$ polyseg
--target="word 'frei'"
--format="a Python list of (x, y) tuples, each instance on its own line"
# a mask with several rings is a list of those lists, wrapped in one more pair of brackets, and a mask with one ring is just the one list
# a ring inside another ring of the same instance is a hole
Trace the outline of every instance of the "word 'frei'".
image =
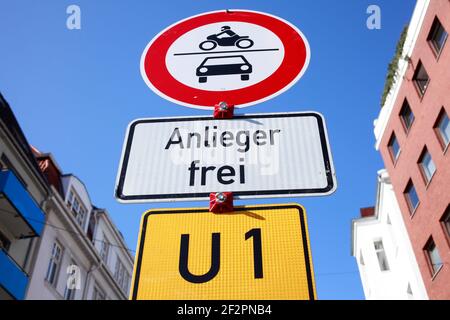
[(229, 130), (219, 131), (217, 126), (205, 126), (202, 132), (198, 131), (190, 132), (182, 132), (177, 126), (173, 131), (165, 146), (165, 150), (171, 151), (176, 148), (180, 150), (229, 148), (234, 149), (243, 155), (239, 158), (238, 168), (226, 164), (221, 166), (201, 166), (201, 159), (193, 159), (189, 164), (187, 170), (189, 173), (189, 186), (194, 186), (198, 183), (197, 172), (200, 172), (200, 185), (205, 186), (209, 174), (215, 174), (218, 182), (223, 185), (233, 184), (236, 180), (239, 184), (245, 184), (246, 180), (245, 171), (245, 156), (252, 150), (258, 147), (265, 146), (273, 146), (277, 143), (282, 129), (274, 129), (264, 130), (260, 129), (252, 131), (248, 130), (239, 130), (235, 132)]

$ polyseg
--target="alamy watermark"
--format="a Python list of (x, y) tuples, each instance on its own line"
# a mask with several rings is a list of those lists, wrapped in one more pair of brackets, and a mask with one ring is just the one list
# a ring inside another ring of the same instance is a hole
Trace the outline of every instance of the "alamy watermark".
[(77, 290), (81, 289), (81, 275), (80, 268), (76, 265), (72, 264), (67, 267), (66, 272), (68, 276), (67, 280), (66, 285), (69, 290)]
[(381, 8), (377, 5), (371, 5), (367, 8), (366, 12), (369, 16), (366, 21), (366, 25), (369, 30), (380, 30), (381, 28)]
[(77, 5), (72, 4), (67, 7), (66, 12), (69, 16), (67, 18), (66, 23), (66, 27), (70, 30), (80, 30), (81, 28), (81, 10), (79, 6)]

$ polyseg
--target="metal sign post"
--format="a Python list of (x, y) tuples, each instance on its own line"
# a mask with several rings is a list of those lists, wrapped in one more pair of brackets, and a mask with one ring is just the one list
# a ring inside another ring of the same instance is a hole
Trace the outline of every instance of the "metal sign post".
[(286, 299), (316, 300), (315, 286), (305, 209), (295, 204), (233, 207), (233, 199), (318, 196), (328, 195), (336, 191), (336, 178), (324, 119), (318, 112), (309, 112), (233, 115), (236, 108), (250, 106), (270, 99), (284, 92), (298, 81), (307, 69), (310, 58), (309, 44), (302, 32), (289, 22), (269, 14), (245, 10), (223, 10), (200, 14), (175, 23), (161, 32), (148, 43), (141, 57), (141, 74), (148, 87), (164, 99), (185, 106), (213, 111), (213, 116), (139, 119), (128, 126), (115, 188), (115, 197), (122, 203), (209, 200), (210, 208), (158, 209), (147, 211), (142, 219), (131, 295), (131, 299)]

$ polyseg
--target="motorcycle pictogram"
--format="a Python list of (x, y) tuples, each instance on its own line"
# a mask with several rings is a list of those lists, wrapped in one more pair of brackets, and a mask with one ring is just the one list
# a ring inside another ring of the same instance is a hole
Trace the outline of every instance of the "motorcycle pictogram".
[(201, 42), (199, 46), (201, 50), (208, 51), (212, 50), (218, 46), (235, 46), (241, 49), (248, 49), (254, 45), (254, 41), (249, 38), (249, 36), (240, 36), (235, 33), (229, 26), (223, 26), (220, 33), (208, 36), (206, 41)]

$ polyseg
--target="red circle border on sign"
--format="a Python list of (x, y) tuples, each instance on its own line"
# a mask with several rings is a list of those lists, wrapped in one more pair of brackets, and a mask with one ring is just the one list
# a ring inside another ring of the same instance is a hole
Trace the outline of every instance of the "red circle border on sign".
[[(280, 18), (259, 12), (239, 10), (211, 12), (188, 18), (169, 27), (156, 36), (147, 46), (141, 58), (141, 74), (148, 86), (159, 94), (171, 101), (185, 106), (203, 109), (212, 109), (218, 102), (223, 101), (241, 107), (249, 106), (269, 99), (283, 92), (293, 85), (304, 73), (309, 63), (310, 55), (309, 44), (301, 32), (294, 26)], [(187, 86), (175, 79), (168, 70), (166, 64), (166, 55), (171, 45), (182, 35), (194, 29), (208, 24), (227, 21), (253, 23), (268, 29), (278, 36), (284, 45), (284, 58), (278, 69), (271, 75), (265, 79), (253, 85), (239, 89), (224, 91), (208, 91)]]

